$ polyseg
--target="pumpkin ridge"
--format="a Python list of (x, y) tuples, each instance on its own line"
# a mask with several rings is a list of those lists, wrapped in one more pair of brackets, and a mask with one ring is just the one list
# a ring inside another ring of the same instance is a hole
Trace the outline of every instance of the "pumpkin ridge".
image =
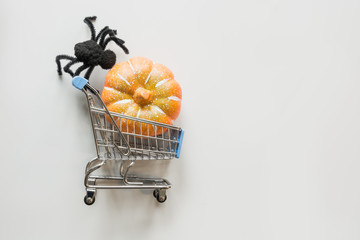
[(152, 73), (153, 66), (152, 68), (151, 66), (151, 70), (148, 75), (144, 83), (144, 86), (142, 86), (146, 89), (149, 89), (146, 87), (148, 80), (149, 80)]
[[(119, 97), (118, 99), (117, 96), (121, 95), (123, 95), (126, 97), (121, 99), (122, 100), (127, 99), (131, 100), (133, 99), (131, 95), (127, 93), (120, 91), (117, 89), (113, 87), (109, 86), (104, 86), (102, 93), (102, 97), (105, 103), (110, 106), (112, 104), (119, 101)], [(111, 91), (117, 92), (116, 93), (116, 95), (118, 95), (114, 98), (109, 100), (110, 96), (108, 95), (106, 99), (104, 96), (104, 90)]]
[[(175, 79), (171, 78), (162, 84), (157, 87), (153, 88), (152, 89), (154, 97), (155, 98), (166, 98), (172, 96), (174, 96), (180, 99), (181, 101), (182, 97), (182, 94), (181, 89)], [(175, 88), (173, 84), (177, 84), (179, 88)], [(170, 88), (168, 87), (171, 86)], [(161, 82), (160, 80), (159, 82)]]
[(137, 84), (140, 86), (138, 87), (144, 87), (142, 83), (138, 80), (140, 80), (139, 74), (140, 75), (138, 71), (136, 71), (132, 64), (131, 65), (130, 58), (127, 62), (132, 70), (134, 75), (135, 75)]
[[(181, 99), (177, 100), (169, 99), (170, 97), (163, 97), (159, 98), (153, 99), (152, 106), (156, 106), (162, 110), (165, 114), (168, 117), (173, 120), (176, 120), (179, 114), (179, 111), (175, 111), (173, 110), (177, 108), (174, 106), (181, 106)], [(170, 96), (172, 97), (174, 96)]]
[(128, 63), (130, 67), (133, 71), (134, 75), (135, 75), (137, 84), (142, 87), (147, 89), (145, 86), (146, 83), (151, 75), (154, 63), (149, 59), (144, 57), (135, 57), (128, 60)]
[[(117, 112), (121, 114), (125, 114), (134, 103), (133, 99), (124, 99), (120, 100), (117, 100), (114, 102), (110, 104), (108, 104), (107, 109), (108, 107), (109, 111), (113, 112)], [(118, 104), (122, 104), (120, 105), (124, 108), (122, 112), (116, 111), (117, 110), (116, 105)], [(125, 100), (130, 100), (130, 102), (127, 102), (124, 104), (124, 102), (120, 103), (122, 102), (119, 102)], [(130, 104), (125, 104), (128, 103)]]

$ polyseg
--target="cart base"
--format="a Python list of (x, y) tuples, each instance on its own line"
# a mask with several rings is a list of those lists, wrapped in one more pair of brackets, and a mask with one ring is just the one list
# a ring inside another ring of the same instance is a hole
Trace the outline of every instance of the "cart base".
[(98, 189), (153, 189), (153, 195), (157, 200), (157, 201), (161, 203), (165, 202), (167, 198), (166, 191), (171, 188), (171, 184), (168, 180), (160, 178), (144, 178), (127, 176), (126, 178), (119, 176), (89, 176), (86, 186), (86, 195), (84, 199), (85, 204), (92, 205), (95, 201), (95, 197)]

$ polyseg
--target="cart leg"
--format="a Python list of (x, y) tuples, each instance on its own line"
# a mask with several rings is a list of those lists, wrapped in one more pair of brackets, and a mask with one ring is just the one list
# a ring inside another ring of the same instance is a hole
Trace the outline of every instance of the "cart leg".
[[(125, 184), (132, 185), (141, 185), (144, 183), (140, 182), (132, 182), (128, 181), (128, 180), (127, 176), (130, 168), (134, 165), (136, 164), (134, 163), (136, 162), (132, 161), (131, 162), (126, 169), (124, 174), (123, 176), (123, 180)], [(120, 173), (121, 175), (121, 171), (120, 169)]]
[(124, 162), (126, 161), (122, 160), (120, 166), (119, 172), (121, 177), (124, 177)]
[[(95, 181), (93, 182), (91, 182), (91, 179), (90, 174), (101, 167), (105, 164), (105, 161), (103, 160), (98, 160), (98, 158), (96, 158), (87, 164), (85, 174), (84, 185), (87, 187), (89, 187), (89, 185), (95, 185)], [(97, 164), (94, 164), (95, 163)]]
[(158, 202), (162, 203), (166, 201), (167, 197), (166, 193), (166, 189), (155, 189), (153, 193), (153, 195), (157, 200)]
[[(85, 195), (84, 200), (85, 204), (90, 205), (92, 205), (95, 201), (96, 191), (97, 193), (96, 188), (93, 187), (89, 188), (87, 186), (86, 191), (86, 197)], [(95, 186), (96, 183), (96, 179), (94, 178), (88, 178), (88, 184), (92, 185), (90, 186)]]
[(87, 192), (85, 198), (84, 196), (84, 200), (85, 204), (90, 205), (91, 205), (95, 202), (96, 190), (97, 189), (91, 188), (87, 188), (86, 190)]

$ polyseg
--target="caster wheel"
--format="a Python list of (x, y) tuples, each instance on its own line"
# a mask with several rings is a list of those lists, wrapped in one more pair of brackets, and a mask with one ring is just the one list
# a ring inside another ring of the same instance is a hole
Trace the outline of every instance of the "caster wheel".
[(158, 190), (154, 190), (153, 193), (154, 198), (156, 198), (156, 200), (159, 194)]
[(160, 197), (159, 194), (156, 198), (159, 203), (162, 203), (166, 201), (167, 199), (167, 195), (164, 195), (164, 197)]
[(84, 199), (84, 203), (87, 205), (92, 205), (95, 201), (95, 197), (92, 198), (88, 196), (85, 196)]

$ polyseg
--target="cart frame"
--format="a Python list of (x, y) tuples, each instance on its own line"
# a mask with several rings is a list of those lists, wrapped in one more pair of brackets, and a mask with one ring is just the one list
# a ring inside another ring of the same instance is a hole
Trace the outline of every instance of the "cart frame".
[[(84, 184), (86, 188), (86, 194), (83, 201), (88, 205), (92, 205), (95, 201), (97, 189), (153, 189), (153, 195), (159, 202), (163, 202), (167, 199), (166, 190), (170, 189), (172, 185), (168, 180), (162, 178), (148, 177), (141, 177), (129, 174), (129, 170), (134, 166), (137, 160), (159, 160), (179, 158), (184, 132), (181, 128), (175, 126), (128, 116), (109, 111), (105, 104), (102, 100), (99, 91), (89, 84), (88, 80), (79, 76), (73, 78), (73, 86), (82, 91), (86, 96), (97, 154), (97, 157), (87, 163), (85, 170), (85, 175)], [(95, 171), (103, 167), (109, 161), (120, 161), (119, 175), (104, 175), (94, 174)], [(151, 135), (152, 131), (156, 135)]]

